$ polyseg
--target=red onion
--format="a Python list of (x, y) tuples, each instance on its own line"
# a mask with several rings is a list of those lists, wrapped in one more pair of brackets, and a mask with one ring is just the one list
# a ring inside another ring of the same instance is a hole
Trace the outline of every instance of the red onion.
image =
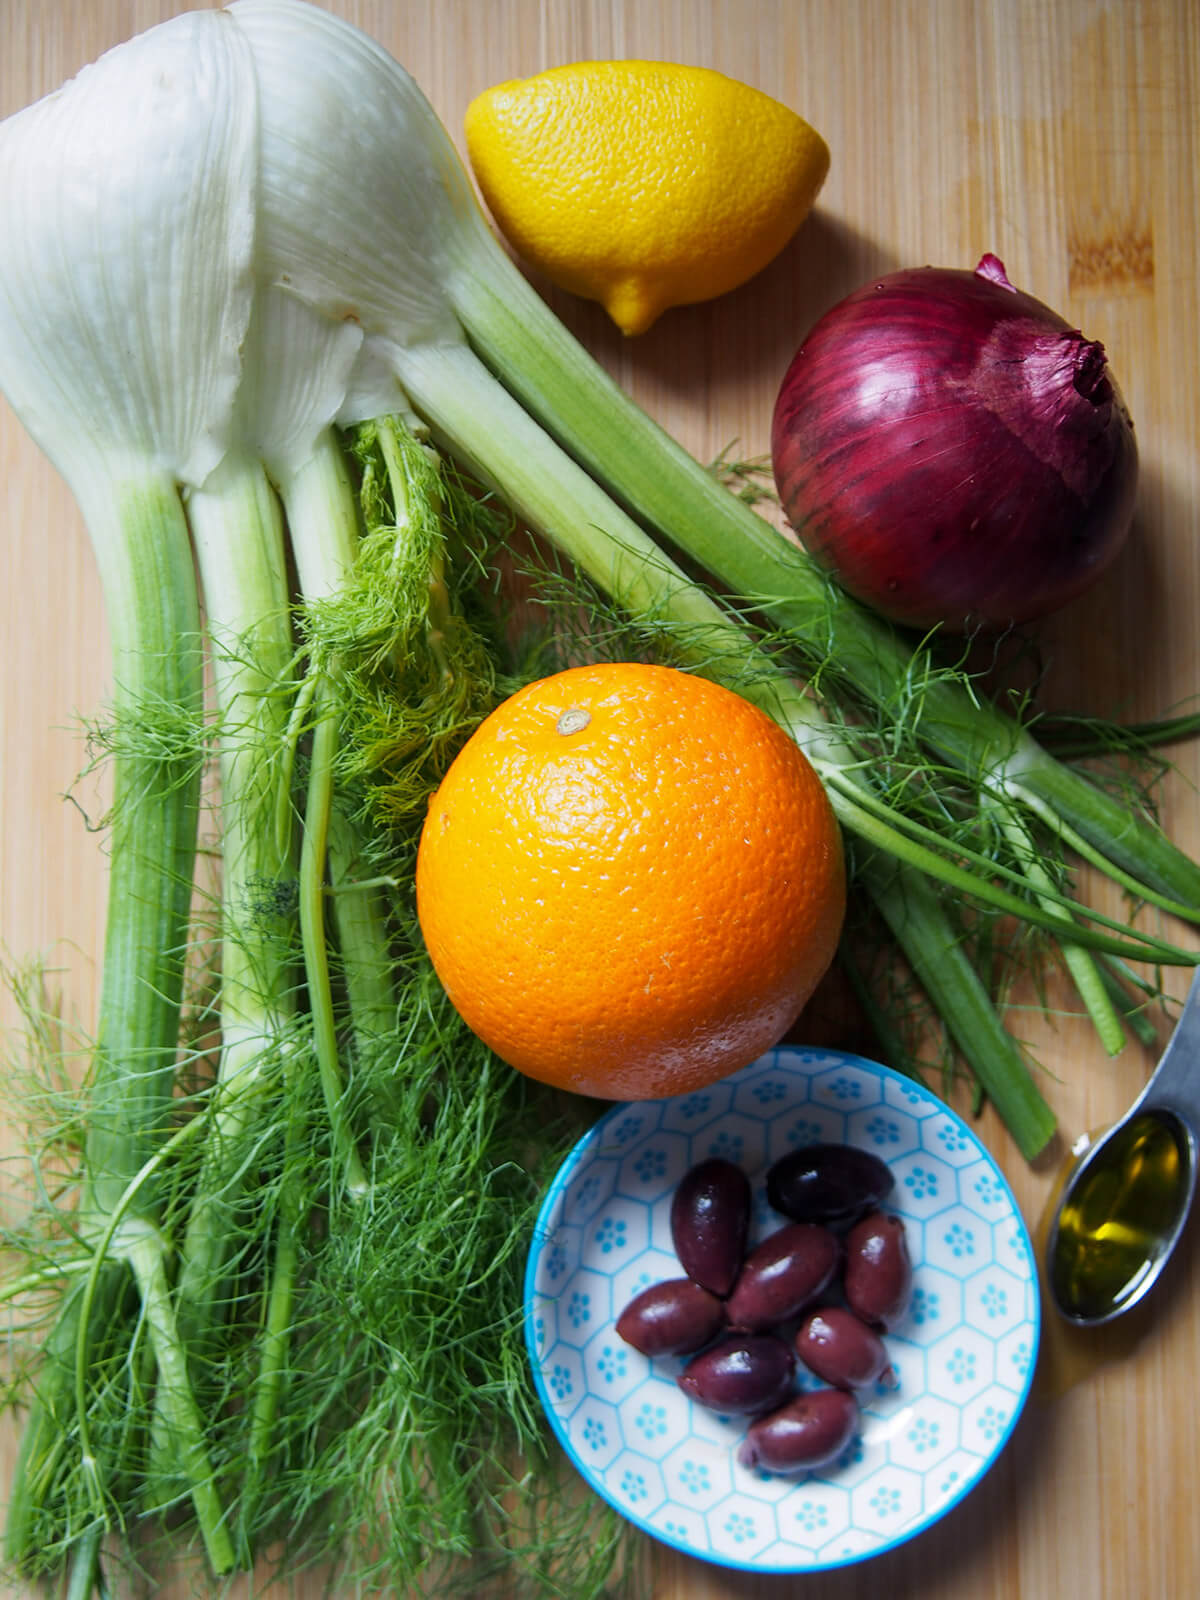
[(774, 472), (784, 511), (810, 554), (854, 595), (895, 621), (924, 628), (939, 624), (957, 631), (1027, 622), (1057, 609), (1089, 587), (1118, 552), (1131, 526), (1136, 488), (1137, 456), (1131, 420), (1107, 366), (1103, 345), (1087, 340), (1046, 306), (1012, 287), (998, 258), (986, 254), (974, 272), (927, 267), (890, 274), (844, 299), (817, 323), (793, 359), (776, 400), (772, 438)]

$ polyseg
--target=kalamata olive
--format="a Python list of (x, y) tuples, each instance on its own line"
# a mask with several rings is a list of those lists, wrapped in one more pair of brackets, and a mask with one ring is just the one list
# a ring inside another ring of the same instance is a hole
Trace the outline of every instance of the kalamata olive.
[(707, 1408), (724, 1413), (755, 1413), (769, 1410), (779, 1405), (792, 1390), (795, 1367), (794, 1353), (783, 1340), (774, 1335), (752, 1335), (728, 1337), (712, 1348), (692, 1357), (677, 1381), (680, 1387), (688, 1396)]
[(730, 1326), (755, 1331), (765, 1330), (796, 1315), (825, 1290), (839, 1265), (841, 1250), (840, 1241), (830, 1230), (814, 1224), (798, 1223), (785, 1225), (757, 1245), (747, 1256), (726, 1307)]
[(878, 1208), (893, 1188), (894, 1179), (886, 1164), (872, 1153), (851, 1146), (822, 1143), (799, 1148), (777, 1160), (768, 1171), (766, 1183), (768, 1201), (773, 1208), (795, 1221), (817, 1222), (845, 1228), (869, 1210)]
[(848, 1306), (869, 1324), (886, 1330), (895, 1326), (905, 1314), (911, 1295), (912, 1269), (903, 1222), (899, 1217), (876, 1211), (865, 1217), (852, 1228), (845, 1241), (844, 1295)]
[(623, 1340), (648, 1357), (689, 1354), (700, 1349), (714, 1338), (724, 1324), (724, 1306), (722, 1301), (691, 1279), (685, 1277), (660, 1282), (644, 1290), (629, 1303), (616, 1322), (616, 1331)]
[(752, 1423), (737, 1452), (738, 1462), (748, 1468), (758, 1467), (781, 1474), (799, 1473), (818, 1469), (835, 1462), (853, 1440), (858, 1426), (858, 1408), (852, 1395), (842, 1389), (830, 1388), (803, 1393), (776, 1411)]
[(887, 1349), (879, 1334), (867, 1325), (853, 1312), (840, 1306), (829, 1306), (810, 1312), (801, 1323), (795, 1341), (797, 1353), (806, 1366), (818, 1377), (839, 1388), (855, 1389), (895, 1380)]
[(683, 1176), (673, 1196), (670, 1217), (672, 1239), (677, 1256), (687, 1275), (719, 1297), (728, 1295), (737, 1276), (744, 1254), (751, 1209), (751, 1188), (746, 1174), (733, 1163), (714, 1157), (695, 1165)]

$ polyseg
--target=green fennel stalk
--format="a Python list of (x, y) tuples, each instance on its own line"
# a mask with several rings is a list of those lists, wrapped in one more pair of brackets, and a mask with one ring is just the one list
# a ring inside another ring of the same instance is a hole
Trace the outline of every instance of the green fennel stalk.
[[(338, 648), (313, 651), (310, 644), (311, 738), (299, 880), (299, 915), (315, 1050), (325, 1103), (348, 1194), (363, 1199), (371, 1185), (359, 1150), (360, 1132), (355, 1129), (346, 1107), (346, 1077), (335, 1014), (329, 933), (333, 928), (350, 998), (353, 1033), (360, 1056), (374, 1048), (377, 1035), (388, 1027), (391, 957), (385, 920), (375, 887), (346, 892), (359, 857), (353, 835), (347, 831), (335, 797), (335, 758), (343, 736), (335, 682), (342, 670)], [(343, 592), (355, 567), (362, 525), (345, 462), (331, 430), (322, 433), (309, 460), (279, 481), (303, 603), (312, 611)], [(334, 872), (327, 906), (327, 878), (331, 866)]]
[[(173, 484), (129, 486), (115, 495), (116, 527), (105, 530), (95, 501), (91, 518), (113, 642), (115, 715), (122, 740), (114, 761), (113, 832), (104, 966), (90, 1098), (79, 1223), (85, 1240), (106, 1247), (89, 1300), (101, 1330), (121, 1298), (120, 1276), (131, 1270), (140, 1292), (160, 1370), (176, 1376), (160, 1388), (166, 1433), (187, 1459), (188, 1480), (214, 1568), (227, 1570), (233, 1560), (203, 1443), (204, 1426), (188, 1384), (179, 1381), (181, 1344), (169, 1300), (165, 1242), (153, 1183), (139, 1194), (136, 1208), (125, 1209), (125, 1194), (169, 1131), (173, 1110), (180, 999), (189, 919), (200, 766), (195, 754), (202, 704), (199, 612), (186, 524)], [(88, 1403), (85, 1373), (93, 1323), (79, 1294), (71, 1294), (47, 1346), (45, 1367), (22, 1441), (6, 1529), (8, 1558), (35, 1571), (58, 1544), (43, 1522), (44, 1479), (70, 1469), (71, 1439), (84, 1424)], [(146, 705), (173, 710), (189, 739), (138, 755), (134, 728)], [(102, 1523), (111, 1510), (85, 1452), (84, 1471), (94, 1484), (93, 1515)], [(108, 1221), (120, 1211), (121, 1225), (110, 1231)]]
[[(203, 1374), (221, 1340), (236, 1214), (254, 1174), (247, 1166), (247, 1137), (264, 1116), (262, 1103), (299, 1053), (295, 1022), (296, 986), (294, 924), (297, 868), (291, 839), (276, 828), (281, 747), (291, 705), (290, 672), (294, 655), (281, 513), (261, 467), (232, 453), (188, 500), (188, 515), (202, 586), (211, 651), (219, 765), (222, 872), (220, 917), (219, 1062), (210, 1102), (206, 1158), (180, 1245), (174, 1293), (177, 1325), (197, 1388), (203, 1394)], [(169, 1500), (172, 1487), (170, 1432), (160, 1398), (153, 1447), (161, 1498)]]

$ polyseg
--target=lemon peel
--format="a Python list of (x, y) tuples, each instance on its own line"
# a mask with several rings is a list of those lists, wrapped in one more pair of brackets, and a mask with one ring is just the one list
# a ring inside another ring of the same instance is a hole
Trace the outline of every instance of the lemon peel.
[(498, 228), (517, 254), (558, 287), (601, 303), (626, 335), (644, 333), (667, 308), (708, 300), (735, 288), (763, 269), (788, 243), (810, 210), (829, 170), (830, 152), (822, 136), (796, 113), (767, 94), (712, 69), (670, 63), (630, 60), (578, 62), (496, 85), (472, 100), (464, 119), (467, 149), (477, 182)]

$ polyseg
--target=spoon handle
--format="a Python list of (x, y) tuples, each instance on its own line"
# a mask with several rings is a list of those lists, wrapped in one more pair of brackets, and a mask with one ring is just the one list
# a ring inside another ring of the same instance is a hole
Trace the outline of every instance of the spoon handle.
[(1143, 1111), (1164, 1105), (1187, 1119), (1195, 1132), (1200, 1133), (1200, 967), (1194, 973), (1184, 1007), (1159, 1063), (1133, 1109)]

